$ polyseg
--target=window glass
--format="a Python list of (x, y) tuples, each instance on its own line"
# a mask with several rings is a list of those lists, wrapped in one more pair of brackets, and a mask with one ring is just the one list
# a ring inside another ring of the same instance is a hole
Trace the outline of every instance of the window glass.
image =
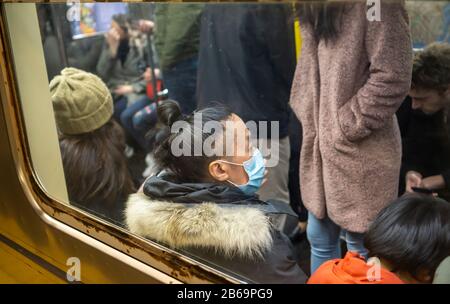
[[(313, 131), (301, 125), (297, 118), (307, 118), (309, 114), (289, 100), (301, 90), (295, 83), (309, 86), (294, 72), (303, 46), (309, 46), (311, 37), (302, 35), (304, 25), (299, 18), (304, 3), (67, 3), (35, 5), (40, 39), (37, 54), (47, 73), (36, 74), (43, 94), (37, 100), (51, 115), (51, 131), (35, 130), (41, 137), (52, 132), (52, 157), (65, 181), (63, 195), (54, 194), (51, 187), (46, 187), (50, 194), (74, 206), (178, 251), (213, 267), (249, 282), (305, 282), (310, 270), (310, 247), (302, 230), (309, 216), (301, 198), (311, 199), (307, 192), (316, 190), (312, 187), (300, 194), (300, 184), (310, 182), (300, 178), (299, 167), (306, 169), (300, 162), (302, 145), (314, 139)], [(445, 174), (447, 153), (430, 158), (425, 151), (415, 150), (417, 125), (411, 119), (415, 107), (416, 98), (407, 98), (397, 114), (402, 138), (403, 157), (400, 176), (392, 176), (391, 192), (404, 193), (408, 171), (421, 171), (422, 177)], [(406, 1), (414, 49), (423, 49), (433, 42), (449, 42), (450, 3), (445, 1)], [(341, 163), (340, 155), (349, 149), (364, 149), (354, 143), (360, 132), (371, 132), (371, 126), (343, 135), (352, 117), (343, 116), (341, 122), (330, 121), (330, 138), (321, 139), (321, 145), (336, 139), (330, 155), (319, 157), (318, 162), (330, 164), (338, 171), (353, 167)], [(443, 151), (450, 147), (449, 137), (441, 123), (441, 135), (430, 138), (430, 133), (419, 135), (437, 145), (436, 149)], [(29, 121), (34, 120), (30, 106), (22, 99)], [(439, 112), (446, 118), (442, 105), (437, 105), (432, 114)], [(387, 149), (376, 153), (380, 159), (392, 151)], [(41, 156), (33, 165), (45, 167)], [(448, 192), (443, 188), (439, 193), (445, 198)], [(365, 176), (352, 181), (362, 184)]]
[(450, 4), (446, 1), (408, 1), (407, 4), (408, 11), (410, 15), (411, 29), (413, 40), (413, 46), (416, 48), (422, 48), (428, 44), (437, 41), (450, 43)]

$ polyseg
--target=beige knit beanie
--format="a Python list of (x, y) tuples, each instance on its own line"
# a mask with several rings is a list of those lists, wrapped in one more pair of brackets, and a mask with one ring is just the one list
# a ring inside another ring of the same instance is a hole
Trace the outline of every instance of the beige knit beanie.
[(107, 87), (100, 78), (93, 74), (74, 68), (66, 68), (61, 71), (61, 75), (55, 76), (50, 83), (50, 90), (56, 121), (59, 131), (65, 134), (80, 134), (90, 132), (99, 128), (109, 121), (113, 113), (113, 104), (112, 97)]

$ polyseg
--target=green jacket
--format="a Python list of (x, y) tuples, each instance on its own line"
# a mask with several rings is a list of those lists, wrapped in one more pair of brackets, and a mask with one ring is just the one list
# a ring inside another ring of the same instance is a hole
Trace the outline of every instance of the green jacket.
[[(143, 73), (142, 66), (145, 66), (146, 61), (145, 60), (147, 51), (145, 45), (140, 52), (136, 46), (130, 46), (130, 50), (123, 65), (118, 58), (112, 58), (108, 45), (105, 40), (97, 65), (97, 73), (107, 85), (111, 92), (119, 85), (132, 85), (134, 92), (127, 95), (129, 102), (132, 103), (143, 95), (145, 95), (146, 84), (145, 80), (141, 77)], [(113, 96), (115, 98), (114, 93)]]
[(201, 14), (205, 4), (183, 3), (172, 3), (170, 4), (156, 4), (155, 13), (155, 47), (158, 54), (160, 66), (164, 70), (172, 67), (180, 61), (194, 56), (198, 54), (199, 46)]

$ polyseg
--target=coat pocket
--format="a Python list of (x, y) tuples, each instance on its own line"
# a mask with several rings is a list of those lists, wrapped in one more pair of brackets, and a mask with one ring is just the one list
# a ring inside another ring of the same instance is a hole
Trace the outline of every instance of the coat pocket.
[(337, 118), (337, 119), (333, 124), (333, 128), (331, 133), (332, 135), (333, 145), (334, 149), (342, 153), (352, 153), (353, 155), (355, 148), (356, 150), (358, 146), (358, 142), (353, 142), (349, 140), (348, 139), (341, 126), (340, 121), (339, 114)]
[[(362, 140), (366, 138), (371, 134), (371, 130), (365, 126), (364, 122), (360, 114), (359, 117), (354, 113), (361, 110), (357, 109), (352, 109), (352, 104), (351, 100), (340, 107), (337, 111), (337, 117), (338, 125), (341, 131), (341, 132), (348, 142), (355, 143)], [(352, 103), (356, 106), (358, 103)]]

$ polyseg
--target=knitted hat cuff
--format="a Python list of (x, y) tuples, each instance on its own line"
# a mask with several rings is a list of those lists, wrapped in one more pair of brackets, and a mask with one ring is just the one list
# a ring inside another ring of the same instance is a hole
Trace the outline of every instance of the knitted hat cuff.
[(107, 94), (104, 101), (100, 107), (94, 112), (88, 115), (83, 117), (79, 117), (75, 119), (69, 119), (65, 118), (65, 120), (58, 123), (59, 129), (62, 133), (71, 135), (91, 132), (101, 127), (109, 121), (113, 114), (113, 109), (112, 102), (112, 98), (110, 94)]

